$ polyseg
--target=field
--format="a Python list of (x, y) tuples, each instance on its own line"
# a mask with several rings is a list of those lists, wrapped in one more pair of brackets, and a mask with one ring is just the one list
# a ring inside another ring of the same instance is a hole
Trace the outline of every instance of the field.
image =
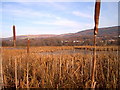
[[(18, 47), (17, 49), (10, 47), (2, 47), (2, 56), (3, 64), (2, 62), (3, 70), (3, 77), (4, 87), (9, 88), (9, 87), (26, 88), (90, 88), (91, 82), (91, 71), (93, 56), (92, 46), (44, 46), (42, 47), (30, 47), (30, 53), (28, 54), (25, 47)], [(97, 47), (97, 55), (96, 72), (95, 74), (96, 88), (118, 88), (119, 86), (119, 79), (120, 73), (119, 75), (120, 66), (119, 68), (120, 63), (118, 60), (118, 47), (116, 46), (106, 46), (104, 47)]]

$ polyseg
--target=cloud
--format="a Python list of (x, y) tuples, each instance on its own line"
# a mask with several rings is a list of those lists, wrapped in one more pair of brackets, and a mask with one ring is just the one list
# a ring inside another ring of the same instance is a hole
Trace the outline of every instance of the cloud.
[[(14, 8), (13, 6), (9, 5), (8, 5), (4, 8), (3, 9), (3, 13), (5, 16), (7, 12), (7, 16), (8, 14), (13, 16), (14, 17), (24, 18), (28, 18), (32, 19), (33, 17), (33, 19), (38, 18), (42, 17), (40, 18), (44, 18), (48, 17), (46, 18), (60, 19), (60, 17), (55, 15), (55, 14), (50, 13), (46, 12), (39, 11), (39, 12), (33, 9), (24, 7), (18, 7)], [(0, 10), (2, 10), (1, 8)], [(8, 10), (8, 8), (9, 8), (9, 9)]]
[(104, 27), (117, 26), (118, 24), (118, 17), (117, 15), (114, 19), (113, 17), (114, 20), (111, 19), (104, 16), (105, 17), (99, 17), (101, 18), (99, 22), (99, 24), (100, 22), (99, 27)]
[(74, 15), (87, 18), (92, 19), (93, 17), (88, 14), (77, 11), (73, 11), (72, 14), (74, 14)]
[(0, 5), (0, 11), (2, 14), (2, 7)]
[(66, 7), (64, 5), (56, 3), (57, 2), (49, 2), (48, 4), (55, 8), (59, 9), (60, 10), (66, 10)]
[[(94, 2), (96, 0), (0, 0), (3, 2)], [(101, 2), (119, 2), (119, 0), (104, 0)]]
[(51, 15), (47, 13), (43, 13), (37, 12), (33, 10), (27, 9), (28, 10), (24, 9), (15, 9), (11, 10), (7, 10), (6, 12), (10, 12), (8, 13), (17, 17), (31, 17), (29, 18), (36, 17), (53, 17)]
[(61, 17), (57, 17), (59, 18), (55, 20), (50, 22), (36, 21), (33, 22), (33, 24), (44, 25), (50, 25), (55, 26), (68, 27), (74, 29), (83, 29), (87, 27), (87, 28), (91, 28), (93, 26), (92, 22), (91, 24), (87, 23), (79, 22), (67, 19)]
[(49, 25), (60, 26), (73, 27), (77, 27), (81, 26), (81, 24), (75, 21), (67, 20), (69, 19), (64, 19), (60, 17), (57, 17), (56, 20), (49, 22), (45, 22), (37, 21), (32, 23), (36, 24), (40, 24)]
[[(60, 26), (69, 27), (75, 28), (78, 27), (83, 27), (81, 26), (82, 24), (81, 23), (74, 21), (63, 18), (64, 16), (61, 17), (51, 13), (46, 12), (42, 12), (38, 11), (40, 12), (31, 9), (29, 8), (22, 7), (14, 8), (12, 7), (14, 6), (11, 6), (7, 5), (7, 9), (4, 9), (4, 12), (6, 12), (12, 15), (12, 16), (23, 18), (21, 17), (26, 18), (30, 18), (30, 21), (33, 17), (34, 20), (30, 22), (34, 24), (39, 24), (44, 25), (42, 24), (47, 25)], [(52, 6), (60, 9), (63, 9), (59, 7), (63, 7), (60, 5), (52, 2), (48, 3), (55, 6)], [(40, 22), (38, 19), (36, 21), (35, 18), (39, 18), (37, 17), (41, 17), (42, 18)], [(45, 17), (49, 18), (49, 20), (45, 22), (43, 19), (43, 18), (47, 18)], [(10, 9), (8, 11), (8, 8), (12, 8)], [(16, 18), (18, 19), (20, 18)]]

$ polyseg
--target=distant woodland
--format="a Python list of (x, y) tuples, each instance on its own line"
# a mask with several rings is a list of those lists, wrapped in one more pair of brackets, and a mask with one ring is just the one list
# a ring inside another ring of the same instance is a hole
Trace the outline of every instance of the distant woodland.
[[(30, 39), (30, 45), (33, 46), (76, 46), (89, 45), (93, 45), (93, 37), (73, 37), (75, 38), (71, 37), (73, 38), (65, 38), (67, 39), (61, 38), (43, 38), (39, 39), (33, 38)], [(117, 45), (119, 44), (118, 39), (117, 37), (112, 37), (114, 38), (108, 37), (103, 37), (105, 38), (101, 37), (98, 37), (97, 40), (97, 45), (101, 46), (110, 45)], [(27, 44), (27, 39), (21, 39), (16, 41), (17, 46), (26, 46)], [(2, 40), (2, 46), (13, 46), (13, 41), (11, 40)]]

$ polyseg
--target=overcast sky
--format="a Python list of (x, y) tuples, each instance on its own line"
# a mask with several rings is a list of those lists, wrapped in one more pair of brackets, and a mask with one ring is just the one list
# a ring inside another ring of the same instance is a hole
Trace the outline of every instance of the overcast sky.
[[(12, 26), (13, 24), (16, 25), (16, 30), (17, 35), (39, 34), (57, 34), (72, 33), (88, 29), (90, 29), (94, 28), (94, 7), (95, 3), (93, 2), (35, 2), (37, 3), (29, 2), (31, 3), (25, 2), (8, 2), (3, 2), (2, 5), (2, 7), (0, 7), (0, 13), (2, 13), (2, 18), (0, 18), (2, 22), (2, 37), (8, 37), (12, 36)], [(118, 24), (118, 3), (116, 2), (102, 2), (101, 5), (100, 22), (99, 27), (106, 27), (117, 26)]]

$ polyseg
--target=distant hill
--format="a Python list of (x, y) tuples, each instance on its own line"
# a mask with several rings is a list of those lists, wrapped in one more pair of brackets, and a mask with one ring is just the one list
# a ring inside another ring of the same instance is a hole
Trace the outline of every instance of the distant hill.
[[(20, 39), (35, 38), (45, 38), (54, 37), (58, 35), (52, 34), (42, 34), (40, 35), (23, 35), (17, 36), (18, 41)], [(3, 40), (12, 40), (14, 38), (11, 37), (7, 37), (9, 38), (3, 38)]]
[[(53, 34), (48, 34), (32, 35), (25, 35), (17, 36), (17, 44), (20, 45), (26, 45), (26, 39), (29, 37), (31, 40), (31, 45), (40, 46), (40, 45), (44, 46), (48, 45), (46, 46), (53, 45), (88, 45), (86, 44), (92, 45), (93, 43), (93, 34), (94, 30), (92, 29), (87, 29), (89, 30), (84, 30), (74, 33), (69, 33), (57, 35)], [(118, 28), (120, 28), (120, 26), (113, 26), (115, 27), (111, 27), (99, 28), (98, 36), (97, 38), (99, 39), (97, 39), (99, 43), (99, 45), (107, 44), (111, 45), (109, 44), (117, 44), (118, 36)], [(13, 44), (12, 41), (12, 37), (8, 37), (10, 38), (2, 38), (2, 40), (3, 44), (8, 46)]]
[[(70, 33), (58, 35), (52, 34), (47, 34), (33, 35), (25, 35), (17, 36), (17, 39), (25, 39), (29, 37), (30, 38), (45, 38), (58, 37), (62, 37), (66, 38), (64, 37), (70, 38), (68, 37), (73, 37), (84, 36), (82, 37), (87, 36), (92, 36), (93, 34), (93, 29), (89, 29), (87, 30), (83, 30), (79, 32), (74, 33)], [(99, 28), (98, 36), (106, 36), (117, 37), (118, 35), (118, 27), (120, 27), (120, 26), (115, 26), (113, 27)], [(2, 39), (4, 40), (8, 40), (13, 38), (11, 37), (7, 38)]]
[[(117, 36), (118, 34), (118, 26), (114, 26), (116, 27), (109, 27), (103, 28), (99, 28), (98, 36), (105, 36), (106, 35), (111, 36), (112, 35), (113, 36)], [(93, 29), (88, 30), (79, 32), (77, 32), (81, 34), (79, 35), (93, 35)]]
[[(118, 27), (120, 28), (120, 26), (113, 26), (115, 27), (112, 27), (100, 28), (99, 27), (98, 36), (110, 36), (115, 37), (113, 36), (118, 36)], [(69, 37), (78, 36), (93, 36), (94, 29), (93, 31), (93, 29), (89, 29), (87, 30), (83, 30), (79, 32), (75, 33), (73, 33), (66, 35), (68, 34), (64, 35), (65, 34), (61, 35), (67, 37), (71, 36)]]

